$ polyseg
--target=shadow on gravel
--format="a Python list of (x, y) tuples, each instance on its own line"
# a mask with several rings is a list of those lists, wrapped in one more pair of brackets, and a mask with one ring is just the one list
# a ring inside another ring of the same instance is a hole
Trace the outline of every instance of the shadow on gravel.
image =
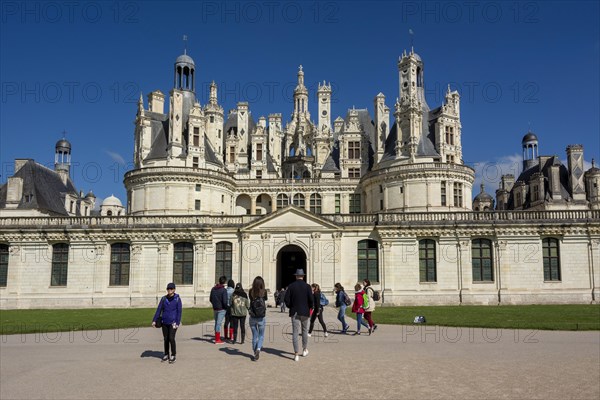
[(221, 347), (219, 350), (228, 354), (228, 355), (232, 355), (241, 356), (251, 359), (253, 359), (253, 355), (252, 355), (242, 352), (239, 350), (235, 348), (229, 347)]
[(164, 353), (159, 351), (145, 350), (140, 356), (141, 358), (150, 357), (162, 359), (163, 354)]
[(265, 348), (263, 347), (260, 351), (264, 353), (276, 355), (283, 358), (292, 359), (294, 358), (294, 353), (271, 348)]
[(203, 341), (209, 343), (213, 343), (214, 341), (214, 336), (212, 335), (204, 335), (204, 337), (194, 337), (190, 339), (198, 341)]

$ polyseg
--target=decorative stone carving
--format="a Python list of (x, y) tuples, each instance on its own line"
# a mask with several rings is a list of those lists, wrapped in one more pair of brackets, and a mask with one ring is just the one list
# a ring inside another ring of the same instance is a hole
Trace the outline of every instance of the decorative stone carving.
[(271, 238), (271, 234), (267, 233), (262, 233), (261, 236), (262, 239), (265, 240), (266, 240)]
[(340, 239), (342, 236), (342, 232), (337, 231), (339, 232), (334, 232), (332, 233), (332, 237), (335, 239)]
[(317, 232), (315, 232), (311, 234), (311, 238), (316, 239), (322, 238), (321, 237), (321, 233)]

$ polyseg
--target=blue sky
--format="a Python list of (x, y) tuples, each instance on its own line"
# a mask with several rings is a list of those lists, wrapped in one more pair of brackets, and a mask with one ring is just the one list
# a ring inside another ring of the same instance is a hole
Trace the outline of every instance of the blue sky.
[(197, 95), (202, 105), (207, 102), (208, 84), (214, 79), (220, 86), (219, 100), (228, 111), (239, 101), (249, 101), (254, 118), (279, 111), (287, 119), (292, 112), (291, 96), (299, 63), (304, 67), (307, 86), (312, 89), (309, 109), (316, 120), (315, 89), (318, 81), (330, 81), (334, 88), (332, 114), (334, 118), (352, 107), (373, 109), (374, 95), (383, 91), (390, 109), (398, 95), (397, 57), (410, 45), (412, 28), (414, 49), (423, 58), (428, 103), (432, 109), (441, 103), (447, 84), (461, 93), (463, 157), (466, 163), (478, 170), (478, 180), (486, 182), (487, 192), (494, 193), (500, 173), (518, 173), (521, 155), (520, 140), (530, 127), (540, 139), (540, 154), (559, 155), (564, 161), (567, 144), (584, 144), (586, 161), (600, 158), (599, 84), (600, 58), (599, 2), (372, 2), (157, 2), (128, 1), (118, 2), (40, 2), (2, 1), (1, 5), (0, 46), (0, 143), (1, 183), (11, 174), (15, 158), (32, 158), (43, 164), (52, 165), (54, 146), (64, 130), (73, 146), (73, 176), (76, 186), (85, 191), (92, 189), (100, 199), (114, 194), (126, 202), (122, 176), (132, 166), (134, 122), (138, 95), (158, 89), (167, 94), (172, 87), (174, 59), (183, 52), (182, 35), (188, 35), (187, 52), (196, 61)]

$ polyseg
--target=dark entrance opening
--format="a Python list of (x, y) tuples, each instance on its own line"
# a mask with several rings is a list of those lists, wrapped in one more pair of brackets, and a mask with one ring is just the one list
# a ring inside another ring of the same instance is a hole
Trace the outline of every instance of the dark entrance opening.
[[(297, 269), (303, 269), (305, 274), (307, 273), (306, 264), (306, 254), (299, 246), (293, 245), (287, 245), (280, 250), (277, 257), (277, 289), (289, 286), (295, 279), (294, 273), (295, 273)], [(306, 275), (304, 279), (306, 281)]]

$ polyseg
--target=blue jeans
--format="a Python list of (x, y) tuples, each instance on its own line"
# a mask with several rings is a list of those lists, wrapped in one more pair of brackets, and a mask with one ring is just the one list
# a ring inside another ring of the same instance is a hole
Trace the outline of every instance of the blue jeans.
[(253, 351), (261, 349), (263, 344), (264, 339), (265, 327), (265, 318), (259, 318), (249, 317), (249, 323), (252, 333), (252, 347)]
[(214, 313), (215, 323), (215, 333), (220, 333), (221, 331), (221, 326), (223, 322), (226, 312), (226, 310), (222, 310), (216, 311), (215, 309)]
[(362, 313), (358, 313), (356, 314), (357, 318), (357, 332), (360, 333), (361, 326), (363, 318), (363, 314)]
[(342, 324), (342, 330), (344, 330), (347, 326), (347, 325), (345, 321), (345, 314), (347, 307), (347, 305), (346, 304), (342, 304), (339, 309), (338, 315), (337, 318)]

